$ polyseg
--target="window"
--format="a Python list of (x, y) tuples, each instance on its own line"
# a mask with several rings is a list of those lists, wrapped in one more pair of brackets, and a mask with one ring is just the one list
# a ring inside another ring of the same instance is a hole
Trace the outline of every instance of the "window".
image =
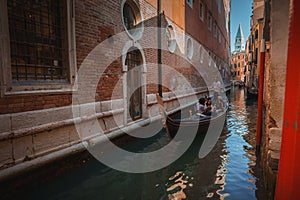
[(217, 38), (217, 25), (215, 20), (214, 22), (214, 27), (213, 25), (214, 33), (214, 37)]
[(258, 30), (256, 28), (255, 35), (255, 39), (258, 39)]
[(74, 5), (72, 0), (68, 1), (61, 1), (57, 0), (49, 1), (35, 0), (37, 1), (9, 0), (1, 3), (1, 8), (6, 12), (0, 12), (0, 17), (5, 23), (0, 23), (0, 35), (7, 39), (2, 41), (0, 49), (0, 54), (6, 55), (0, 64), (3, 73), (1, 73), (0, 80), (3, 84), (2, 90), (1, 94), (14, 93), (35, 92), (39, 92), (43, 91), (48, 92), (52, 90), (65, 92), (72, 90), (72, 85), (75, 79), (76, 63), (75, 40)]
[(192, 59), (194, 51), (193, 43), (190, 37), (187, 37), (186, 42), (186, 52), (188, 59)]
[(62, 1), (25, 1), (25, 2), (18, 0), (9, 0), (7, 3), (10, 39), (11, 59), (11, 75), (14, 83), (26, 82), (35, 83), (55, 80), (60, 81), (68, 81), (68, 74), (67, 59), (63, 51), (66, 47), (67, 40), (66, 40), (65, 35), (67, 34), (65, 21), (66, 19), (65, 12), (65, 8)]
[(176, 38), (174, 29), (172, 25), (168, 25), (166, 31), (166, 35), (168, 48), (171, 53), (173, 53), (175, 51), (176, 47)]
[(219, 43), (220, 45), (222, 41), (222, 37), (220, 29), (218, 29), (218, 35)]
[(199, 8), (199, 16), (202, 21), (204, 21), (204, 6), (202, 2), (203, 1), (200, 1)]
[(125, 64), (126, 64), (128, 68), (127, 79), (127, 89), (128, 103), (128, 107), (129, 121), (133, 121), (141, 118), (142, 116), (142, 88), (141, 79), (142, 67), (141, 69), (142, 61), (142, 56), (139, 50), (137, 49), (130, 49), (126, 56), (126, 59)]
[(258, 58), (258, 48), (255, 48), (255, 57), (253, 61), (256, 65), (257, 64)]
[(187, 4), (192, 8), (193, 8), (193, 0), (186, 0)]
[(128, 34), (132, 39), (137, 40), (141, 38), (144, 26), (143, 21), (143, 17), (141, 13), (140, 9), (137, 4), (134, 0), (126, 0), (123, 5), (122, 14), (122, 18), (125, 29)]
[(133, 27), (134, 29), (137, 23), (137, 20), (135, 14), (135, 13), (132, 7), (126, 2), (123, 9), (124, 10), (123, 15), (124, 19), (124, 23), (127, 30), (132, 31)]
[(218, 0), (218, 11), (220, 15), (221, 12), (221, 0)]
[(212, 26), (212, 15), (210, 11), (209, 10), (207, 14), (208, 16), (208, 30), (210, 30), (211, 32)]

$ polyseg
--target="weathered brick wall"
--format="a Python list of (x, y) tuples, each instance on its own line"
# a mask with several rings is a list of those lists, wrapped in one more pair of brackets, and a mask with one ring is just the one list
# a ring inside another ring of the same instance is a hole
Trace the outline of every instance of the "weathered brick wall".
[(52, 108), (56, 107), (67, 106), (71, 104), (71, 94), (64, 94), (60, 95), (56, 94), (38, 94), (37, 95), (33, 95), (11, 96), (7, 96), (0, 98), (0, 114), (16, 113), (34, 110), (38, 110)]
[(267, 43), (267, 48), (265, 65), (264, 96), (263, 102), (264, 104), (264, 119), (265, 123), (263, 129), (263, 141), (261, 150), (264, 170), (264, 175), (268, 189), (269, 189), (271, 198), (274, 197), (280, 154), (283, 120), (286, 76), (287, 51), (288, 45), (288, 31), (289, 11), (289, 5), (283, 0), (277, 1), (270, 1), (271, 8), (270, 17), (270, 23), (268, 22), (270, 26), (270, 42)]
[[(225, 19), (225, 12), (223, 4), (221, 6), (221, 13), (219, 13), (218, 8), (218, 2), (209, 0), (202, 0), (204, 7), (204, 20), (202, 21), (199, 16), (199, 1), (194, 1), (193, 8), (186, 6), (185, 17), (186, 31), (207, 48), (214, 52), (217, 56), (223, 60), (228, 60), (229, 40), (228, 35), (226, 30)], [(214, 26), (213, 28), (214, 21), (216, 21), (217, 27), (221, 31), (222, 39), (221, 43), (219, 43), (218, 36), (218, 32), (216, 39), (214, 36)], [(208, 30), (208, 19), (207, 14), (208, 9), (211, 11), (213, 20), (212, 27), (211, 31)]]
[[(114, 1), (92, 0), (75, 1), (75, 20), (76, 42), (77, 68), (80, 68), (83, 61), (96, 46), (105, 40), (110, 36), (124, 31), (121, 13), (121, 0)], [(0, 98), (0, 114), (20, 112), (65, 106), (71, 105), (71, 93), (65, 93), (55, 94), (38, 94), (34, 95), (30, 94), (7, 96)], [(201, 43), (215, 51), (219, 57), (226, 58), (228, 48), (221, 48), (217, 38), (213, 38), (213, 32), (207, 31), (207, 13), (205, 12), (205, 17), (204, 24), (200, 26), (203, 22), (199, 19), (198, 3), (194, 2), (194, 8), (186, 12), (186, 27), (186, 31)], [(114, 61), (107, 69), (105, 75), (101, 79), (97, 88), (96, 101), (109, 100), (112, 94), (112, 90), (123, 73), (121, 72), (122, 66), (121, 59)], [(156, 16), (156, 9), (145, 1), (140, 0), (139, 3), (145, 19), (145, 27), (154, 27), (157, 25)], [(177, 47), (175, 53), (163, 52), (163, 64), (177, 68), (190, 67), (187, 61), (176, 58), (175, 54), (178, 54), (179, 48)], [(216, 3), (212, 3), (206, 2), (207, 6), (204, 11), (209, 7), (213, 13), (216, 12), (215, 17), (222, 33), (225, 31), (224, 19), (218, 13), (218, 9)], [(146, 63), (157, 63), (157, 50), (145, 50)], [(157, 69), (147, 71), (147, 79), (154, 79), (149, 82), (157, 82)], [(147, 87), (147, 93), (157, 93), (157, 88), (153, 84)], [(122, 85), (118, 85), (116, 89), (120, 95), (118, 97), (122, 98)], [(194, 82), (199, 79), (193, 77), (190, 82), (195, 85), (201, 85)], [(164, 17), (162, 27), (166, 27), (167, 23)], [(168, 76), (162, 76), (167, 77), (165, 81), (170, 81)], [(165, 39), (164, 33), (161, 38)], [(224, 37), (221, 43), (224, 44)]]
[[(71, 92), (58, 91), (57, 93), (45, 91), (33, 94), (25, 91), (23, 94), (0, 97), (0, 148), (0, 169), (14, 166), (28, 160), (33, 160), (38, 157), (50, 154), (71, 147), (80, 142), (80, 140), (74, 125), (72, 109), (72, 96)], [(105, 71), (95, 84), (96, 84), (95, 90), (96, 110), (100, 114), (97, 119), (104, 132), (109, 134), (116, 126), (115, 118), (122, 126), (124, 123), (124, 112), (122, 72), (122, 59), (120, 55), (116, 55), (116, 60), (112, 61), (108, 66), (101, 66), (108, 58), (104, 55), (97, 57), (88, 57), (97, 46), (111, 35), (117, 34), (124, 31), (121, 13), (121, 0), (112, 1), (96, 0), (79, 0), (75, 2), (75, 28), (76, 42), (77, 70), (81, 69), (82, 65), (86, 62), (92, 66), (91, 70), (82, 78), (87, 78), (91, 75), (97, 75), (102, 67)], [(186, 58), (182, 58), (185, 52), (184, 42), (178, 41), (178, 45), (175, 52), (163, 51), (162, 56), (163, 65), (167, 65), (173, 67), (191, 83), (194, 88), (205, 86), (202, 79), (195, 69)], [(151, 95), (157, 92), (157, 49), (144, 49), (145, 60), (146, 64), (153, 63), (156, 65), (147, 66), (146, 79), (147, 83), (154, 83), (147, 86), (147, 99), (146, 103), (155, 104), (155, 95)], [(140, 5), (144, 15), (145, 23), (145, 27), (156, 26), (156, 10), (145, 1), (141, 0)], [(173, 78), (173, 74), (168, 71), (163, 69), (162, 73), (163, 79), (163, 84), (168, 85)], [(88, 129), (83, 138), (89, 138), (93, 136), (94, 132), (90, 133)], [(81, 105), (83, 111), (89, 110), (91, 105)], [(168, 111), (179, 107), (171, 102)], [(185, 102), (190, 103), (192, 99), (191, 95), (186, 97)], [(158, 108), (150, 110), (153, 115), (157, 114)], [(163, 18), (162, 27), (167, 26), (167, 20)], [(163, 45), (166, 45), (165, 36), (166, 35), (162, 34)], [(86, 96), (91, 96), (90, 91), (86, 90)], [(118, 41), (114, 41), (111, 45), (117, 45)], [(145, 37), (138, 42), (150, 39)], [(114, 95), (114, 101), (110, 101), (113, 93)], [(164, 92), (168, 92), (169, 88), (164, 88)], [(82, 121), (88, 125), (90, 121)], [(199, 59), (197, 54), (194, 59)], [(128, 36), (128, 41), (132, 40)], [(175, 29), (178, 29), (175, 24)]]

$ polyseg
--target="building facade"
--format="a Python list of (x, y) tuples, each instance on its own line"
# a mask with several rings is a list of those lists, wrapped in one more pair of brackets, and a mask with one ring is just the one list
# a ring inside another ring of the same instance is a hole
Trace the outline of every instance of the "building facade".
[[(261, 162), (263, 169), (263, 176), (266, 188), (268, 189), (270, 199), (274, 199), (277, 176), (280, 153), (282, 133), (282, 128), (284, 125), (284, 109), (286, 78), (287, 54), (289, 34), (289, 28), (290, 2), (286, 1), (254, 0), (253, 5), (253, 14), (251, 17), (251, 23), (250, 34), (246, 43), (246, 54), (247, 58), (246, 67), (246, 85), (249, 93), (253, 93), (262, 92), (258, 96), (261, 101), (262, 112), (258, 113), (262, 120), (261, 122), (262, 126), (261, 130), (257, 130), (257, 133), (261, 131), (262, 135), (257, 135), (256, 139), (261, 140), (258, 144), (259, 151), (261, 155)], [(260, 80), (263, 84), (259, 85)]]
[(270, 191), (270, 197), (274, 198), (278, 171), (278, 165), (280, 157), (282, 132), (283, 126), (285, 125), (284, 118), (284, 109), (286, 82), (286, 73), (288, 53), (289, 27), (290, 6), (289, 1), (274, 1), (264, 0), (264, 14), (263, 27), (259, 29), (260, 37), (264, 38), (266, 51), (265, 54), (263, 94), (263, 110), (262, 114), (263, 122), (262, 133), (261, 148), (262, 160), (267, 187)]
[(246, 43), (247, 60), (248, 60), (246, 68), (247, 68), (246, 73), (246, 82), (247, 92), (251, 94), (257, 94), (258, 89), (259, 71), (260, 55), (259, 57), (261, 50), (261, 41), (263, 38), (264, 16), (264, 10), (265, 6), (263, 0), (254, 0), (253, 5), (253, 9), (251, 18), (250, 23), (250, 34)]
[(231, 59), (231, 64), (232, 80), (244, 82), (245, 80), (245, 66), (246, 68), (245, 61), (246, 56), (245, 52), (236, 52), (232, 54)]
[(245, 66), (246, 68), (245, 60), (246, 58), (245, 49), (244, 45), (245, 47), (244, 37), (241, 24), (239, 24), (235, 39), (235, 48), (233, 52), (231, 54), (231, 59), (230, 61), (231, 67), (232, 81), (235, 83), (237, 80), (240, 83), (245, 81)]
[[(176, 1), (162, 1), (162, 8), (160, 26), (165, 29), (161, 32), (151, 32), (151, 28), (158, 26), (158, 5), (156, 0), (119, 0), (113, 1), (95, 0), (39, 1), (1, 0), (0, 25), (0, 53), (1, 57), (0, 96), (0, 168), (2, 176), (10, 175), (39, 164), (48, 162), (75, 152), (84, 150), (84, 146), (93, 143), (94, 139), (104, 134), (111, 138), (123, 134), (120, 128), (132, 127), (137, 123), (144, 123), (148, 120), (154, 120), (159, 116), (158, 107), (155, 95), (158, 91), (157, 84), (162, 77), (163, 96), (168, 112), (174, 112), (179, 109), (178, 97), (187, 104), (192, 101), (191, 96), (199, 96), (207, 93), (211, 85), (205, 81), (199, 67), (216, 67), (225, 84), (229, 84), (230, 79), (229, 56), (229, 18), (230, 8), (227, 1), (216, 0)], [(78, 135), (75, 125), (78, 121), (89, 124), (94, 117), (99, 122), (102, 132), (88, 130), (85, 135)], [(86, 116), (74, 116), (74, 107), (86, 112)], [(158, 58), (161, 57), (162, 74), (157, 73)], [(156, 50), (160, 47), (164, 50), (160, 53)], [(173, 95), (180, 92), (180, 97)], [(93, 113), (88, 111), (92, 107)], [(187, 83), (183, 84), (184, 79)]]

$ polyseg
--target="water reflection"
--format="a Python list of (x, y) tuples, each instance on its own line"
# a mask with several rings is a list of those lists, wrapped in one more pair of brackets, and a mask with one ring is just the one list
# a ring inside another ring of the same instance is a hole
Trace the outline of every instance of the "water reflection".
[(224, 157), (223, 156), (222, 167), (226, 169), (226, 179), (224, 185), (224, 190), (220, 192), (220, 195), (226, 195), (227, 199), (237, 199), (237, 197), (243, 197), (243, 199), (257, 199), (259, 195), (265, 197), (264, 191), (261, 191), (261, 187), (257, 187), (260, 174), (254, 172), (260, 166), (256, 163), (255, 146), (255, 132), (257, 117), (257, 101), (253, 100), (246, 100), (244, 90), (234, 90), (231, 94), (230, 101), (231, 99), (231, 108), (228, 113), (227, 120), (228, 134), (227, 136), (225, 149), (228, 153), (228, 156)]
[[(71, 164), (66, 170), (61, 170), (66, 167), (59, 163), (56, 165), (57, 170), (52, 170), (51, 174), (47, 174), (47, 181), (37, 175), (27, 183), (20, 185), (17, 180), (1, 188), (6, 194), (5, 198), (10, 199), (22, 198), (35, 199), (116, 199), (124, 200), (157, 199), (163, 200), (174, 199), (242, 199), (256, 199), (259, 188), (257, 185), (260, 180), (257, 174), (257, 167), (255, 153), (256, 102), (252, 100), (247, 102), (245, 98), (243, 90), (236, 90), (231, 93), (230, 99), (231, 107), (228, 112), (227, 122), (219, 139), (210, 153), (205, 157), (201, 159), (198, 158), (198, 153), (205, 136), (206, 135), (199, 135), (187, 151), (177, 160), (172, 164), (160, 170), (148, 173), (140, 174), (135, 174), (120, 172), (107, 167), (103, 165), (91, 157), (75, 157), (80, 161), (81, 165), (75, 165)], [(131, 141), (122, 147), (138, 152), (149, 152), (167, 144), (171, 140), (163, 130), (158, 135), (145, 142), (137, 141)]]

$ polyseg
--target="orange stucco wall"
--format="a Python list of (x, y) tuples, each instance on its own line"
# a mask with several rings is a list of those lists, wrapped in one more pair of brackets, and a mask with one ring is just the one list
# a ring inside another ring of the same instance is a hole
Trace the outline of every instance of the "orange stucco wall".
[[(177, 1), (171, 0), (162, 0), (162, 10), (167, 17), (171, 19), (176, 24), (181, 28), (184, 30), (185, 30), (185, 0), (175, 0)], [(156, 8), (157, 8), (157, 0), (148, 0), (149, 3)]]

